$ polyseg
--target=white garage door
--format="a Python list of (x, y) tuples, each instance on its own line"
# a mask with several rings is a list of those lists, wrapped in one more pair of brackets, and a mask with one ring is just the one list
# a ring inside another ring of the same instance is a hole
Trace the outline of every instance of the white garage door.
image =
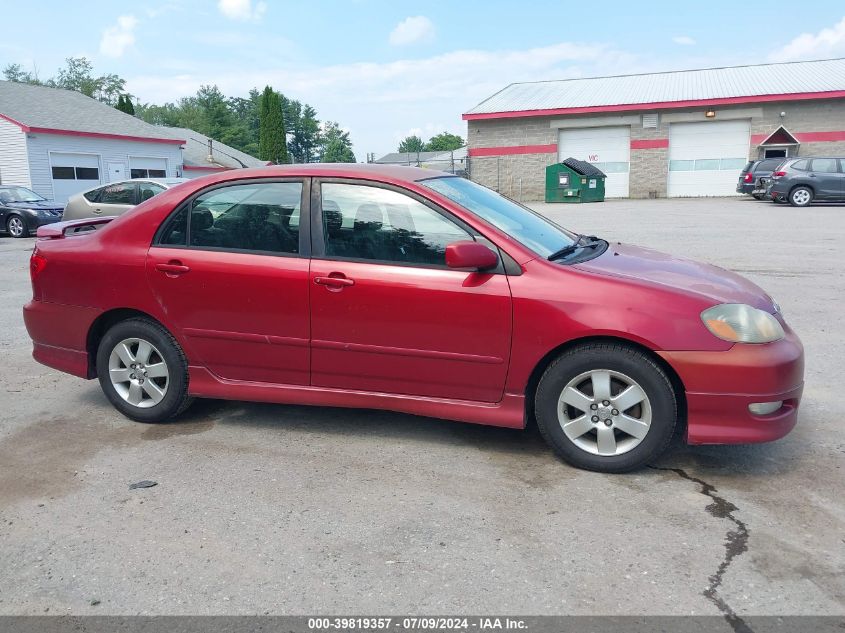
[(164, 178), (167, 174), (167, 160), (164, 158), (148, 157), (130, 157), (130, 178)]
[(622, 127), (606, 127), (571, 129), (561, 130), (559, 136), (559, 161), (571, 157), (591, 163), (607, 174), (606, 197), (627, 197), (629, 192), (630, 130), (629, 126)]
[(668, 197), (721, 196), (737, 195), (735, 189), (740, 172), (747, 162), (750, 139), (750, 120), (734, 120), (715, 122), (679, 123), (670, 125), (670, 138), (668, 188)]
[(101, 183), (99, 155), (50, 152), (51, 174), (54, 200), (63, 203), (72, 195), (90, 188), (95, 187)]

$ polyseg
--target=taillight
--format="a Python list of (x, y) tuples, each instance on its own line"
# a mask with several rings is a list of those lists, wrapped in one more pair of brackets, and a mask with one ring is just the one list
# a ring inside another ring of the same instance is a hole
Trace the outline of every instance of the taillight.
[(30, 269), (31, 279), (35, 282), (36, 277), (47, 267), (47, 259), (36, 250), (32, 254), (30, 261)]
[(774, 173), (773, 171), (772, 177), (776, 178), (783, 177), (787, 174), (786, 173), (785, 171), (775, 171)]
[(745, 183), (749, 183), (753, 182), (753, 177), (752, 173), (748, 172), (750, 173), (746, 173), (744, 177), (744, 181)]

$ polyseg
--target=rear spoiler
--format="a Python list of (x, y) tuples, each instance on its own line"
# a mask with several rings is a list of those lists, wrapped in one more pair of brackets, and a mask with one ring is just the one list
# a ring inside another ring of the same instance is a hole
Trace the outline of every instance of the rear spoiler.
[(69, 235), (84, 234), (98, 229), (99, 225), (103, 225), (109, 223), (117, 217), (100, 217), (98, 218), (92, 218), (66, 221), (54, 223), (39, 227), (36, 234), (39, 239), (59, 239)]

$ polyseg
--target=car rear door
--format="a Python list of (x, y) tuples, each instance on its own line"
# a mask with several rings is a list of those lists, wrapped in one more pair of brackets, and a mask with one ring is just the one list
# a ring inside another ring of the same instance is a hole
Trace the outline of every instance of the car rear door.
[(221, 378), (264, 383), (307, 385), (309, 381), (309, 221), (299, 223), (302, 212), (307, 220), (310, 179), (293, 178), (285, 179), (257, 179), (228, 182), (204, 189), (180, 206), (160, 228), (147, 257), (146, 275), (170, 327), (186, 342), (189, 363), (204, 366)]
[(841, 194), (842, 174), (839, 172), (838, 159), (834, 158), (815, 158), (811, 160), (809, 176), (815, 192), (815, 198), (829, 200), (838, 198)]
[(314, 248), (311, 269), (312, 385), (324, 387), (496, 403), (502, 398), (510, 354), (512, 319), (510, 287), (504, 271), (481, 273), (450, 269), (445, 266), (445, 246), (453, 241), (481, 239), (445, 210), (405, 190), (358, 180), (314, 180), (312, 206), (312, 233)]

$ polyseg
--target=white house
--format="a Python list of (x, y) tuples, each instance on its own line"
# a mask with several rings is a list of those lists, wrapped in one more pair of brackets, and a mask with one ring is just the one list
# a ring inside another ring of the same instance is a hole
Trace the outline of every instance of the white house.
[(152, 125), (78, 92), (0, 80), (0, 184), (22, 185), (49, 199), (64, 203), (73, 194), (105, 183), (141, 177), (195, 177), (227, 169), (264, 166), (265, 162), (188, 129)]
[(182, 169), (182, 146), (186, 140), (176, 138), (165, 129), (151, 125), (77, 92), (4, 81), (0, 81), (0, 183), (25, 185), (46, 198), (64, 203), (70, 195), (99, 184), (140, 176), (177, 177)]

